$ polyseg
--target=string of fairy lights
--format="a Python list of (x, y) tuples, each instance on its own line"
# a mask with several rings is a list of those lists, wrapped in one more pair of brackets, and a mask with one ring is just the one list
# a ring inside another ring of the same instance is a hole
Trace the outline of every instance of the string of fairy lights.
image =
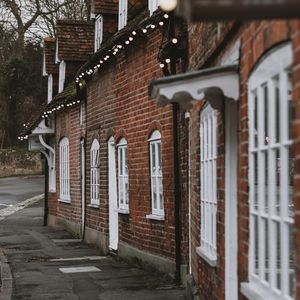
[[(169, 18), (169, 14), (165, 13), (158, 21), (146, 24), (140, 25), (132, 31), (127, 37), (128, 38), (123, 38), (123, 42), (118, 42), (109, 49), (107, 49), (103, 55), (98, 60), (93, 66), (89, 66), (89, 68), (78, 75), (75, 79), (75, 83), (81, 87), (82, 87), (86, 78), (91, 76), (100, 69), (114, 57), (121, 53), (121, 51), (126, 49), (139, 35), (143, 36), (154, 31), (155, 30), (161, 28), (167, 24)], [(78, 104), (82, 101), (78, 99), (65, 104), (59, 104), (50, 109), (48, 108), (42, 115), (42, 119), (46, 119), (54, 113), (59, 111), (73, 106)], [(164, 61), (160, 62), (160, 68), (165, 68), (165, 66), (171, 63), (171, 58), (166, 58)], [(27, 140), (29, 136), (28, 135), (18, 136), (19, 141)], [(173, 44), (177, 44), (178, 40), (175, 36), (171, 40)], [(28, 128), (28, 124), (25, 124), (24, 128)]]

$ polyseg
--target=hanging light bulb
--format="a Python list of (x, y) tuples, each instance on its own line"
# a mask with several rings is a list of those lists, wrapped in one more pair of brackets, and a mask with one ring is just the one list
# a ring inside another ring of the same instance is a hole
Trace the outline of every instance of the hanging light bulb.
[(168, 58), (164, 61), (168, 64), (171, 62), (171, 59)]
[(173, 38), (172, 41), (173, 44), (177, 44), (178, 43), (178, 39), (177, 38)]
[(144, 32), (142, 33), (147, 33), (147, 29), (144, 28), (142, 31)]
[(159, 23), (160, 26), (163, 26), (164, 24), (163, 20), (162, 22), (161, 20)]
[(165, 66), (164, 62), (163, 64), (162, 62), (160, 65), (160, 68), (164, 68)]
[(160, 8), (165, 11), (173, 11), (177, 6), (177, 0), (161, 0), (160, 3)]

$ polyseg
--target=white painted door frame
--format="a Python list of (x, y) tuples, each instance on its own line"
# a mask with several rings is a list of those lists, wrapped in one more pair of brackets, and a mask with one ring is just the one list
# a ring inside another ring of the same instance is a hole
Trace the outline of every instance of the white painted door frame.
[(237, 269), (238, 239), (237, 228), (238, 224), (237, 205), (237, 166), (238, 144), (238, 134), (237, 130), (238, 112), (238, 101), (227, 101), (225, 108), (225, 121), (226, 135), (225, 139), (226, 143), (225, 148), (225, 300), (238, 300), (238, 284)]
[(113, 250), (118, 250), (118, 213), (117, 192), (116, 173), (115, 150), (115, 142), (113, 137), (111, 137), (108, 142), (108, 160), (109, 182), (109, 248)]
[(85, 223), (85, 140), (83, 139), (81, 139), (80, 144), (80, 153), (81, 171), (81, 193), (82, 207), (82, 211), (81, 234), (82, 238), (84, 237)]

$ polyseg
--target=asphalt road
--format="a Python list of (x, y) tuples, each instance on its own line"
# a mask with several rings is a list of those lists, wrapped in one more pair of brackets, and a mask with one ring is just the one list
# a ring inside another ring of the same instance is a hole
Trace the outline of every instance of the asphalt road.
[(14, 205), (20, 202), (40, 194), (44, 192), (44, 176), (25, 176), (23, 177), (18, 177), (0, 178), (0, 210), (6, 207)]

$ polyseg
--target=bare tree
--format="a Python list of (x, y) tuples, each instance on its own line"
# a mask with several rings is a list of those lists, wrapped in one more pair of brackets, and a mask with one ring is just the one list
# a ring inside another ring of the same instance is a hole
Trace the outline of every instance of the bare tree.
[(15, 41), (14, 54), (17, 57), (22, 57), (24, 45), (26, 38), (31, 39), (41, 38), (41, 37), (46, 35), (55, 36), (55, 26), (57, 19), (68, 19), (79, 20), (86, 19), (86, 5), (85, 0), (68, 0), (64, 1), (60, 0), (0, 0), (0, 26), (2, 26), (3, 30), (7, 32), (9, 31), (13, 33), (11, 36)]

